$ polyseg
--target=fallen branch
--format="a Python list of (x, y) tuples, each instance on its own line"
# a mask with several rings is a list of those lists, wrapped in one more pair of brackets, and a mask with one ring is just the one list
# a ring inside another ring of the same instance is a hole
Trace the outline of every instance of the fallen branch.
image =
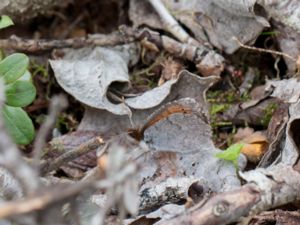
[(134, 164), (129, 164), (115, 175), (103, 180), (98, 181), (94, 179), (91, 179), (69, 184), (56, 184), (44, 189), (41, 194), (40, 192), (34, 196), (30, 197), (20, 200), (10, 202), (6, 202), (0, 205), (0, 218), (5, 218), (15, 216), (26, 213), (29, 213), (38, 210), (45, 209), (47, 206), (66, 201), (72, 197), (81, 194), (86, 195), (92, 195), (95, 190), (104, 190), (112, 188), (116, 185), (118, 185), (125, 181), (134, 174), (136, 173), (137, 169)]
[(162, 0), (148, 0), (159, 15), (163, 23), (167, 30), (168, 31), (181, 41), (181, 42), (190, 44), (198, 46), (200, 45), (200, 43), (189, 35), (179, 24), (169, 12), (162, 2), (160, 1)]
[(82, 144), (76, 148), (65, 153), (55, 159), (50, 159), (46, 161), (43, 161), (40, 166), (41, 170), (41, 174), (45, 175), (46, 174), (54, 170), (56, 170), (61, 166), (66, 163), (80, 156), (96, 149), (104, 145), (104, 140), (100, 137), (96, 137), (92, 139), (83, 144)]
[(184, 43), (179, 42), (169, 37), (158, 33), (146, 28), (139, 30), (134, 30), (124, 26), (119, 28), (127, 35), (125, 36), (133, 37), (141, 42), (144, 47), (153, 50), (158, 50), (163, 49), (173, 55), (177, 57), (186, 59), (191, 61), (195, 63), (199, 71), (204, 76), (215, 75), (219, 75), (223, 71), (224, 67), (224, 58), (219, 54), (203, 45), (196, 45)]
[(5, 218), (18, 215), (20, 214), (27, 213), (45, 208), (47, 206), (56, 202), (64, 201), (65, 199), (73, 196), (78, 194), (87, 188), (92, 186), (92, 182), (80, 182), (73, 185), (60, 185), (56, 184), (56, 185), (51, 187), (51, 190), (43, 191), (43, 193), (31, 197), (16, 201), (10, 202), (6, 202), (0, 205), (0, 218)]
[(34, 156), (33, 157), (33, 163), (37, 173), (38, 173), (39, 169), (39, 161), (41, 157), (41, 152), (46, 143), (46, 139), (56, 122), (58, 114), (65, 108), (67, 107), (67, 100), (65, 96), (54, 96), (51, 101), (50, 107), (49, 110), (49, 114), (46, 119), (46, 120), (42, 125), (39, 130), (35, 139), (33, 151)]
[(297, 60), (297, 59), (285, 53), (277, 51), (266, 49), (254, 47), (245, 45), (246, 44), (240, 43), (242, 42), (235, 37), (232, 38), (238, 43), (240, 47), (250, 50), (260, 52), (273, 54), (282, 56), (287, 58), (291, 60), (296, 62)]
[(23, 39), (16, 36), (12, 36), (8, 39), (0, 39), (0, 48), (7, 49), (12, 49), (18, 51), (24, 52), (35, 53), (45, 51), (50, 51), (57, 48), (79, 48), (91, 46), (113, 46), (121, 44), (128, 43), (134, 41), (132, 38), (125, 37), (121, 32), (115, 32), (107, 35), (101, 34), (97, 34), (91, 35), (86, 38), (76, 38), (57, 40), (45, 40)]
[(300, 195), (299, 191), (300, 185), (300, 176), (299, 172), (293, 169), (293, 167), (280, 164), (266, 169), (260, 168), (240, 174), (242, 178), (246, 180), (247, 184), (236, 190), (229, 192), (221, 193), (211, 198), (205, 205), (201, 206), (197, 205), (189, 210), (184, 214), (169, 220), (159, 222), (158, 225), (178, 225), (182, 224), (199, 225), (205, 225), (209, 224), (220, 225), (227, 224), (239, 221), (243, 217), (256, 214), (263, 211), (290, 203), (296, 202), (300, 200)]
[(157, 223), (159, 225), (179, 225), (183, 224), (196, 225), (208, 225), (206, 224), (222, 225), (227, 224), (238, 221), (240, 217), (247, 216), (250, 210), (260, 199), (259, 193), (253, 185), (246, 185), (241, 188), (237, 190), (220, 194), (213, 197), (202, 207), (202, 203), (200, 203), (200, 209), (198, 205), (197, 205), (189, 210), (188, 212), (180, 216), (174, 218), (170, 220)]

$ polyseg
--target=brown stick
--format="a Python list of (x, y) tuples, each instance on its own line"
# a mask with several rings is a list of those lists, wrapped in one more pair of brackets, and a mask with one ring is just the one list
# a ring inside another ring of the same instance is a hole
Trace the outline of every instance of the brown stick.
[[(0, 218), (5, 218), (15, 216), (21, 214), (28, 213), (37, 210), (43, 209), (50, 205), (55, 203), (64, 202), (73, 196), (80, 194), (84, 194), (91, 195), (95, 189), (99, 190), (110, 189), (114, 187), (115, 185), (120, 184), (136, 173), (137, 169), (135, 165), (129, 164), (115, 175), (103, 180), (98, 181), (94, 179), (81, 181), (74, 184), (57, 184), (53, 185), (49, 188), (43, 191), (43, 193), (39, 193), (34, 196), (25, 198), (21, 200), (10, 202), (5, 202), (4, 204), (0, 204)], [(93, 190), (89, 193), (88, 190)]]
[(224, 67), (224, 58), (219, 54), (213, 50), (204, 45), (196, 45), (188, 43), (182, 43), (175, 40), (169, 37), (158, 33), (146, 28), (139, 30), (134, 30), (130, 28), (123, 26), (119, 28), (127, 35), (125, 36), (134, 37), (141, 42), (144, 47), (153, 50), (163, 49), (171, 54), (176, 56), (182, 58), (189, 60), (195, 63), (198, 69), (204, 76), (215, 75), (219, 75), (223, 71)]
[(67, 198), (75, 195), (79, 193), (83, 190), (93, 185), (91, 182), (80, 182), (74, 185), (59, 185), (55, 187), (52, 187), (51, 191), (45, 192), (36, 196), (12, 202), (5, 202), (5, 204), (0, 205), (0, 218), (5, 218), (9, 216), (16, 215), (33, 211), (45, 208), (48, 205), (55, 202), (62, 201)]
[(97, 137), (90, 140), (74, 149), (63, 154), (57, 158), (53, 160), (54, 159), (51, 159), (47, 161), (42, 162), (40, 166), (41, 170), (41, 174), (45, 175), (45, 174), (49, 172), (57, 169), (62, 165), (86, 153), (96, 149), (104, 145), (104, 141), (101, 137)]
[(200, 208), (196, 205), (196, 206), (192, 208), (185, 214), (170, 220), (166, 221), (159, 222), (158, 225), (179, 225), (183, 224), (196, 225), (210, 225), (208, 224), (220, 225), (227, 224), (238, 221), (240, 217), (247, 216), (250, 210), (260, 199), (260, 194), (253, 185), (248, 184), (235, 191), (223, 193), (217, 195), (211, 198), (204, 206)]
[(47, 136), (55, 124), (57, 119), (58, 114), (65, 108), (67, 107), (67, 100), (65, 96), (54, 96), (51, 101), (51, 102), (49, 110), (49, 114), (47, 117), (45, 122), (43, 123), (38, 132), (34, 143), (33, 154), (34, 154), (33, 158), (33, 162), (34, 166), (36, 169), (37, 173), (39, 173), (39, 168), (38, 168), (40, 157), (41, 159), (41, 152), (43, 148), (45, 145)]
[(56, 48), (78, 48), (90, 46), (113, 46), (126, 43), (134, 41), (132, 40), (134, 39), (125, 37), (121, 32), (115, 32), (107, 35), (101, 34), (90, 35), (88, 38), (78, 38), (58, 40), (43, 40), (23, 39), (16, 36), (12, 36), (8, 39), (0, 39), (0, 48), (7, 49), (13, 49), (17, 51), (27, 52), (34, 53), (45, 51), (50, 51)]

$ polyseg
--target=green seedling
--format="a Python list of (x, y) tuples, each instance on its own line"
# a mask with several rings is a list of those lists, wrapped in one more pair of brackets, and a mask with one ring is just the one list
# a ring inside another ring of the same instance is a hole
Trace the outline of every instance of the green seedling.
[(237, 143), (230, 146), (225, 150), (221, 152), (216, 154), (215, 156), (218, 158), (226, 160), (232, 162), (237, 169), (238, 163), (238, 159), (241, 151), (244, 145), (243, 143)]

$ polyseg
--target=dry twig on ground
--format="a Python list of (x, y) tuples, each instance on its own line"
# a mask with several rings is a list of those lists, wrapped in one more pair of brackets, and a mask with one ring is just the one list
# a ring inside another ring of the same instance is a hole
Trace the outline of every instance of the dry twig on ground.
[(41, 170), (41, 174), (45, 174), (57, 169), (65, 163), (66, 163), (80, 156), (89, 152), (97, 149), (104, 145), (104, 140), (100, 137), (96, 137), (92, 139), (72, 150), (65, 153), (53, 160), (54, 159), (46, 160), (48, 161), (43, 161), (40, 166)]
[(98, 34), (90, 35), (89, 37), (85, 38), (61, 39), (63, 40), (43, 40), (25, 39), (13, 36), (8, 39), (4, 39), (0, 40), (0, 48), (7, 49), (11, 49), (24, 52), (35, 53), (45, 51), (50, 51), (54, 49), (65, 48), (79, 48), (91, 46), (113, 46), (126, 43), (132, 42), (134, 39), (126, 37), (121, 33), (119, 32), (115, 32), (107, 35), (102, 34)]
[(35, 139), (33, 151), (34, 156), (33, 157), (34, 162), (33, 163), (37, 173), (38, 173), (39, 169), (39, 161), (41, 157), (41, 153), (43, 148), (45, 145), (47, 137), (55, 124), (59, 113), (65, 108), (67, 107), (67, 100), (65, 96), (54, 96), (51, 101), (48, 115), (45, 122), (42, 125), (39, 130)]

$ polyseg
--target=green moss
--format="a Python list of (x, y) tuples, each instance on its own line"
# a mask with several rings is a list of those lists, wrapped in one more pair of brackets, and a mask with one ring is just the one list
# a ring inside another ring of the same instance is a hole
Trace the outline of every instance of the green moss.
[(228, 104), (211, 104), (210, 111), (210, 115), (217, 115), (215, 114), (220, 113), (226, 111), (228, 108), (229, 110), (230, 105)]
[(263, 111), (263, 116), (261, 120), (261, 124), (265, 127), (267, 127), (271, 119), (274, 112), (277, 108), (277, 105), (274, 103), (270, 103)]
[(30, 63), (30, 70), (32, 74), (33, 77), (37, 75), (37, 74), (41, 75), (46, 78), (48, 77), (48, 72), (46, 68), (46, 66), (36, 62), (37, 61), (32, 60)]

